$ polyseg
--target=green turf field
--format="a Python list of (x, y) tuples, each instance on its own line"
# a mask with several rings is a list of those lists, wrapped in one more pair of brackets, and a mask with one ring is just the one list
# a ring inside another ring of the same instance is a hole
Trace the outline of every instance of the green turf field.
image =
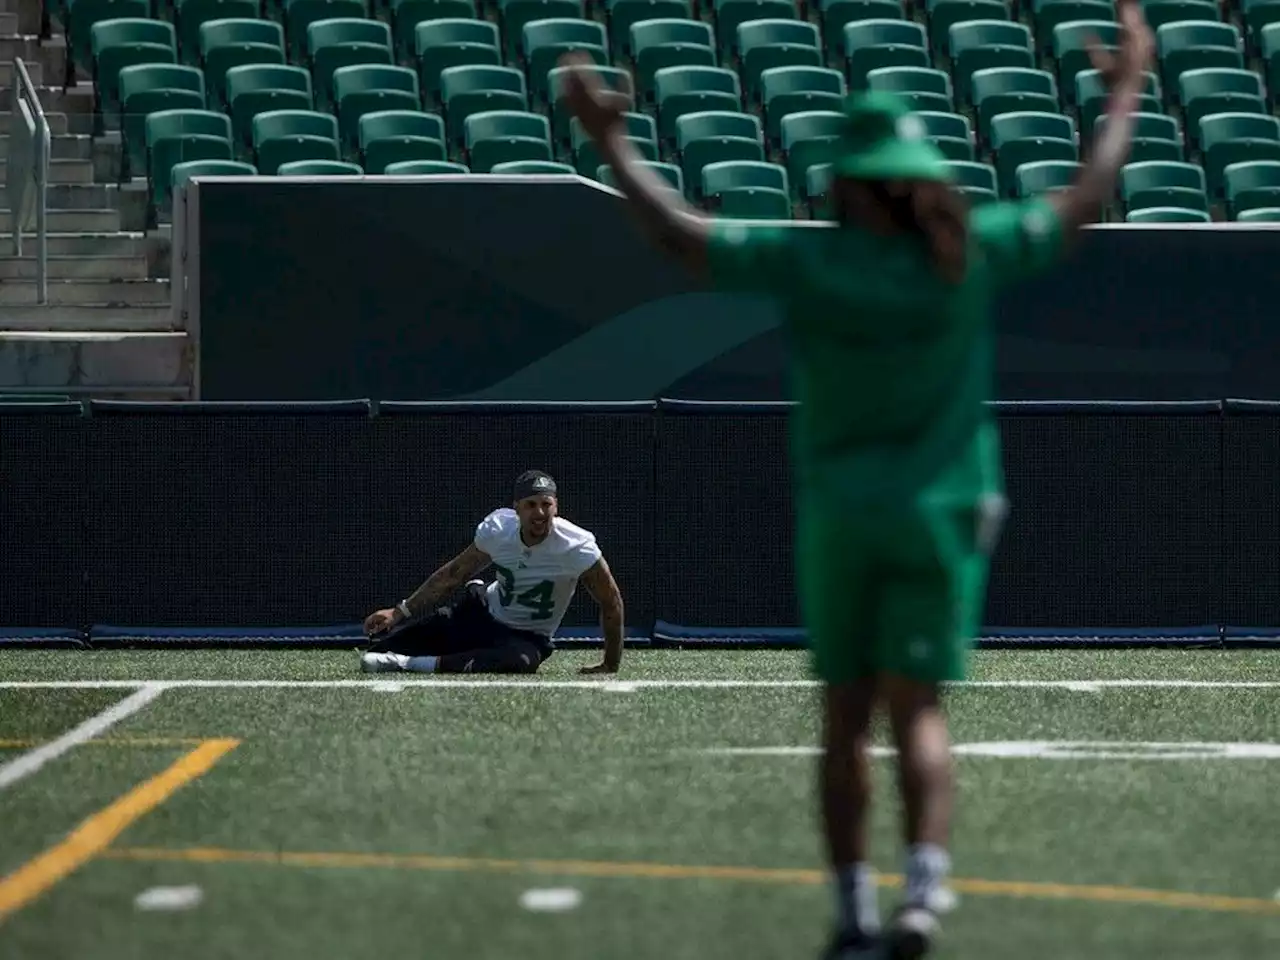
[[(129, 958), (526, 958), (816, 958), (832, 912), (811, 799), (816, 697), (801, 654), (634, 651), (613, 682), (576, 676), (591, 652), (560, 652), (535, 679), (362, 677), (348, 653), (168, 652), (0, 653), (0, 958)], [(953, 844), (960, 908), (947, 919), (940, 957), (992, 960), (1276, 957), (1280, 947), (1280, 652), (1056, 652), (979, 654), (970, 685), (951, 695), (961, 797)], [(882, 904), (891, 906), (899, 863), (890, 761), (881, 759), (874, 860), (885, 873)], [(140, 910), (134, 898), (153, 887), (199, 887), (203, 900), (181, 911)], [(126, 717), (62, 752), (58, 738), (131, 696)], [(522, 906), (528, 890), (575, 890), (580, 904), (557, 913)]]

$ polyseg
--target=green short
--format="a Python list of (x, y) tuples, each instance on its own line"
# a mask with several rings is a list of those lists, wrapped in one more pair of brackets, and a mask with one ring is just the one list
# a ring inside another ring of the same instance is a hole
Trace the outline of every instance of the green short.
[(1006, 509), (1002, 494), (992, 493), (967, 502), (922, 501), (894, 506), (848, 503), (834, 507), (800, 497), (797, 506), (797, 575), (816, 674), (827, 683), (845, 683), (884, 673), (935, 683), (964, 679), (967, 656), (979, 628), (985, 604), (990, 552)]

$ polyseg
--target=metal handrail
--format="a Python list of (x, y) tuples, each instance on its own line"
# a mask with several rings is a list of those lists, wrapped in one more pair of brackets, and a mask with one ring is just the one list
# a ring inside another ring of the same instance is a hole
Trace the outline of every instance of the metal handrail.
[[(48, 264), (47, 193), (51, 155), (51, 130), (39, 98), (38, 90), (32, 81), (23, 59), (19, 58), (14, 61), (16, 81), (14, 96), (24, 101), (36, 125), (36, 155), (35, 176), (37, 195), (36, 223), (37, 303), (44, 304), (48, 302), (48, 285), (47, 270)], [(22, 257), (23, 211), (14, 209), (12, 213), (16, 254)]]

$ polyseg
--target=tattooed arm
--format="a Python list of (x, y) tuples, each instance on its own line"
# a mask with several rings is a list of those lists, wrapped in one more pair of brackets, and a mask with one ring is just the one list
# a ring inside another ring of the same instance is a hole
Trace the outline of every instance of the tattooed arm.
[[(413, 617), (431, 609), (469, 579), (489, 565), (492, 558), (472, 544), (438, 569), (403, 602)], [(375, 612), (365, 622), (365, 633), (371, 635), (384, 632), (397, 626), (406, 619), (404, 611), (398, 606)]]
[(582, 575), (582, 581), (600, 607), (605, 646), (602, 662), (594, 666), (583, 668), (582, 673), (615, 673), (619, 668), (623, 650), (624, 636), (624, 607), (620, 591), (605, 560), (602, 556), (597, 562)]

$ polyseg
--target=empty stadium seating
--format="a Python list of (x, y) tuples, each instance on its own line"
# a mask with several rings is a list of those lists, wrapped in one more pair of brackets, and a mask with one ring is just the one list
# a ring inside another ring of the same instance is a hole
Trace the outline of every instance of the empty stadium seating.
[[(271, 175), (494, 173), (508, 175), (566, 173), (607, 181), (598, 152), (568, 115), (558, 61), (569, 50), (587, 55), (628, 106), (628, 133), (638, 150), (678, 191), (724, 216), (821, 216), (831, 147), (841, 127), (840, 108), (849, 90), (889, 90), (908, 100), (973, 202), (1041, 193), (1070, 183), (1103, 121), (1106, 91), (1086, 52), (1094, 37), (1111, 46), (1117, 39), (1113, 5), (1103, 0), (699, 0), (220, 0), (77, 0), (68, 22), (69, 66), (93, 74), (97, 125), (121, 128), (124, 176), (149, 176), (153, 201), (163, 210), (173, 186), (195, 171)], [(1148, 0), (1143, 6), (1156, 32), (1158, 57), (1136, 119), (1135, 144), (1110, 218), (1165, 221), (1179, 215), (1266, 221), (1280, 208), (1280, 122), (1274, 115), (1280, 83), (1280, 1)]]

